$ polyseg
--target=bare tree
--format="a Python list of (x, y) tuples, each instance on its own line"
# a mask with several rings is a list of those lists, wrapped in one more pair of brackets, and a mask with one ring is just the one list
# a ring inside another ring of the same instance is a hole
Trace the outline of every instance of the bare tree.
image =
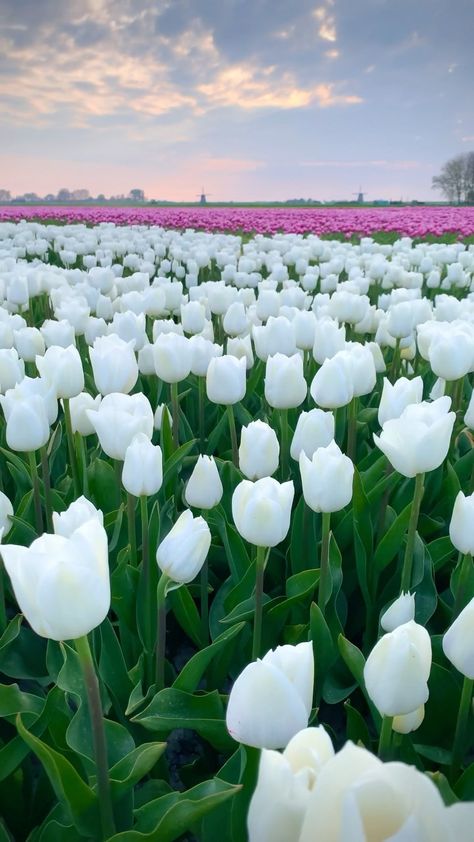
[(456, 156), (449, 160), (442, 166), (440, 174), (432, 178), (432, 188), (438, 190), (444, 194), (448, 200), (457, 203), (466, 202), (470, 202), (474, 200), (474, 152), (468, 152)]

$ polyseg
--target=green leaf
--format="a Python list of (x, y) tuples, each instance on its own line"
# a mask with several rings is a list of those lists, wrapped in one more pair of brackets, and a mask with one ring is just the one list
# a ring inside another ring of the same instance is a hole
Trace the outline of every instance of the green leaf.
[(116, 704), (118, 711), (125, 711), (132, 688), (132, 683), (129, 677), (121, 648), (114, 629), (110, 621), (107, 617), (100, 627), (101, 647), (98, 667), (100, 676), (108, 688)]
[(225, 631), (208, 646), (195, 654), (186, 664), (173, 684), (173, 688), (187, 692), (192, 693), (196, 690), (208, 666), (217, 655), (232, 641), (238, 636), (246, 624), (243, 622), (233, 626), (229, 629)]
[(110, 838), (108, 842), (162, 842), (172, 842), (180, 837), (204, 817), (207, 813), (232, 797), (239, 791), (240, 787), (216, 779), (204, 782), (183, 793), (173, 792), (153, 801), (136, 811), (137, 821), (136, 829), (117, 834)]
[(291, 569), (294, 574), (307, 569), (317, 563), (316, 554), (317, 554), (314, 530), (314, 514), (306, 504), (302, 494), (293, 512), (291, 522), (290, 549)]
[(179, 447), (165, 462), (163, 476), (163, 485), (167, 485), (172, 479), (175, 480), (182, 467), (185, 458), (187, 457), (194, 447), (197, 441), (196, 439), (192, 439)]
[(89, 490), (91, 497), (93, 503), (105, 513), (113, 511), (118, 509), (120, 505), (120, 495), (121, 491), (120, 487), (117, 483), (115, 472), (112, 466), (107, 462), (99, 458), (94, 458), (88, 466), (87, 472), (89, 485)]
[(376, 725), (379, 726), (381, 719), (380, 715), (370, 699), (365, 686), (364, 675), (365, 658), (360, 650), (340, 633), (338, 640), (338, 645), (339, 651), (344, 661), (363, 693), (371, 710), (372, 716)]
[(151, 771), (163, 753), (166, 747), (166, 743), (162, 742), (148, 742), (132, 750), (132, 751), (110, 768), (109, 773), (111, 784), (112, 796), (115, 800), (121, 797), (132, 788), (147, 774)]
[(224, 511), (220, 506), (208, 513), (207, 519), (210, 526), (216, 530), (222, 541), (226, 554), (229, 567), (234, 583), (238, 583), (246, 573), (250, 566), (250, 559), (244, 543), (241, 537), (233, 525), (227, 522)]
[(332, 637), (331, 632), (323, 615), (318, 605), (312, 602), (310, 612), (310, 630), (315, 662), (315, 675), (316, 697), (318, 702), (321, 698), (324, 682), (330, 668), (338, 656)]
[(151, 731), (164, 736), (175, 728), (187, 728), (195, 730), (212, 745), (220, 750), (227, 750), (235, 745), (233, 741), (228, 734), (225, 723), (225, 714), (224, 707), (221, 697), (217, 691), (198, 695), (193, 695), (174, 688), (166, 688), (156, 694), (149, 706), (141, 713), (131, 719)]
[(202, 644), (201, 637), (201, 629), (199, 612), (187, 586), (184, 585), (171, 591), (168, 596), (169, 604), (177, 621), (183, 630), (194, 643), (200, 648)]
[(373, 540), (373, 532), (370, 514), (370, 506), (363, 486), (361, 477), (356, 467), (354, 470), (353, 495), (353, 508), (354, 528), (357, 532), (361, 540), (365, 550), (366, 558), (372, 558)]
[(402, 546), (405, 535), (408, 528), (412, 507), (411, 501), (401, 512), (382, 538), (375, 551), (373, 562), (375, 569), (379, 574), (394, 559)]
[(367, 748), (370, 749), (371, 745), (370, 733), (366, 722), (359, 711), (351, 705), (347, 700), (344, 704), (347, 719), (346, 728), (346, 738), (356, 744), (361, 743)]
[(66, 810), (78, 832), (95, 837), (98, 832), (98, 803), (96, 795), (79, 775), (77, 771), (66, 758), (28, 731), (23, 724), (20, 713), (16, 720), (16, 726), (20, 735), (40, 761), (44, 768), (58, 800)]

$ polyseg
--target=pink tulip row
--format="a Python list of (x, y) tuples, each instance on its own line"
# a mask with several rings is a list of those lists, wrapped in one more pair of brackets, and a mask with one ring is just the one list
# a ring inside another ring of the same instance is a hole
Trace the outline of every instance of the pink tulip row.
[(395, 231), (411, 237), (438, 236), (453, 232), (462, 237), (474, 235), (474, 207), (438, 206), (434, 207), (332, 208), (234, 207), (153, 207), (67, 206), (34, 205), (22, 206), (11, 205), (0, 208), (0, 221), (30, 219), (53, 219), (70, 223), (81, 222), (95, 225), (106, 222), (129, 225), (134, 224), (156, 225), (175, 228), (191, 228), (211, 231), (215, 230), (251, 232), (270, 234), (281, 232), (325, 234), (339, 232), (349, 236), (353, 234), (370, 235), (376, 232)]

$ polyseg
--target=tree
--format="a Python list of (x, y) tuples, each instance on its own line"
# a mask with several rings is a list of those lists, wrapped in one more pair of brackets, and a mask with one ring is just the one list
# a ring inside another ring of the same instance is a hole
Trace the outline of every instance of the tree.
[(143, 190), (141, 189), (135, 188), (130, 190), (128, 198), (132, 201), (137, 202), (141, 202), (145, 201), (145, 195)]
[(442, 167), (439, 175), (433, 177), (432, 182), (432, 188), (438, 190), (444, 194), (448, 200), (457, 203), (474, 201), (474, 151), (460, 154), (447, 161)]

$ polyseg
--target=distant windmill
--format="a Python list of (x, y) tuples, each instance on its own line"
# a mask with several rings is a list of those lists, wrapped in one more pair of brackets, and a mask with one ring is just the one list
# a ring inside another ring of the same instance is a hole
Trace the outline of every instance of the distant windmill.
[(211, 195), (213, 194), (208, 194), (206, 195), (204, 191), (204, 187), (201, 188), (201, 193), (196, 195), (199, 199), (199, 204), (202, 205), (206, 205), (207, 203), (207, 195)]
[(359, 191), (352, 194), (352, 195), (357, 196), (357, 203), (359, 204), (363, 204), (364, 202), (364, 196), (366, 195), (364, 191), (363, 193), (361, 187), (359, 187)]

